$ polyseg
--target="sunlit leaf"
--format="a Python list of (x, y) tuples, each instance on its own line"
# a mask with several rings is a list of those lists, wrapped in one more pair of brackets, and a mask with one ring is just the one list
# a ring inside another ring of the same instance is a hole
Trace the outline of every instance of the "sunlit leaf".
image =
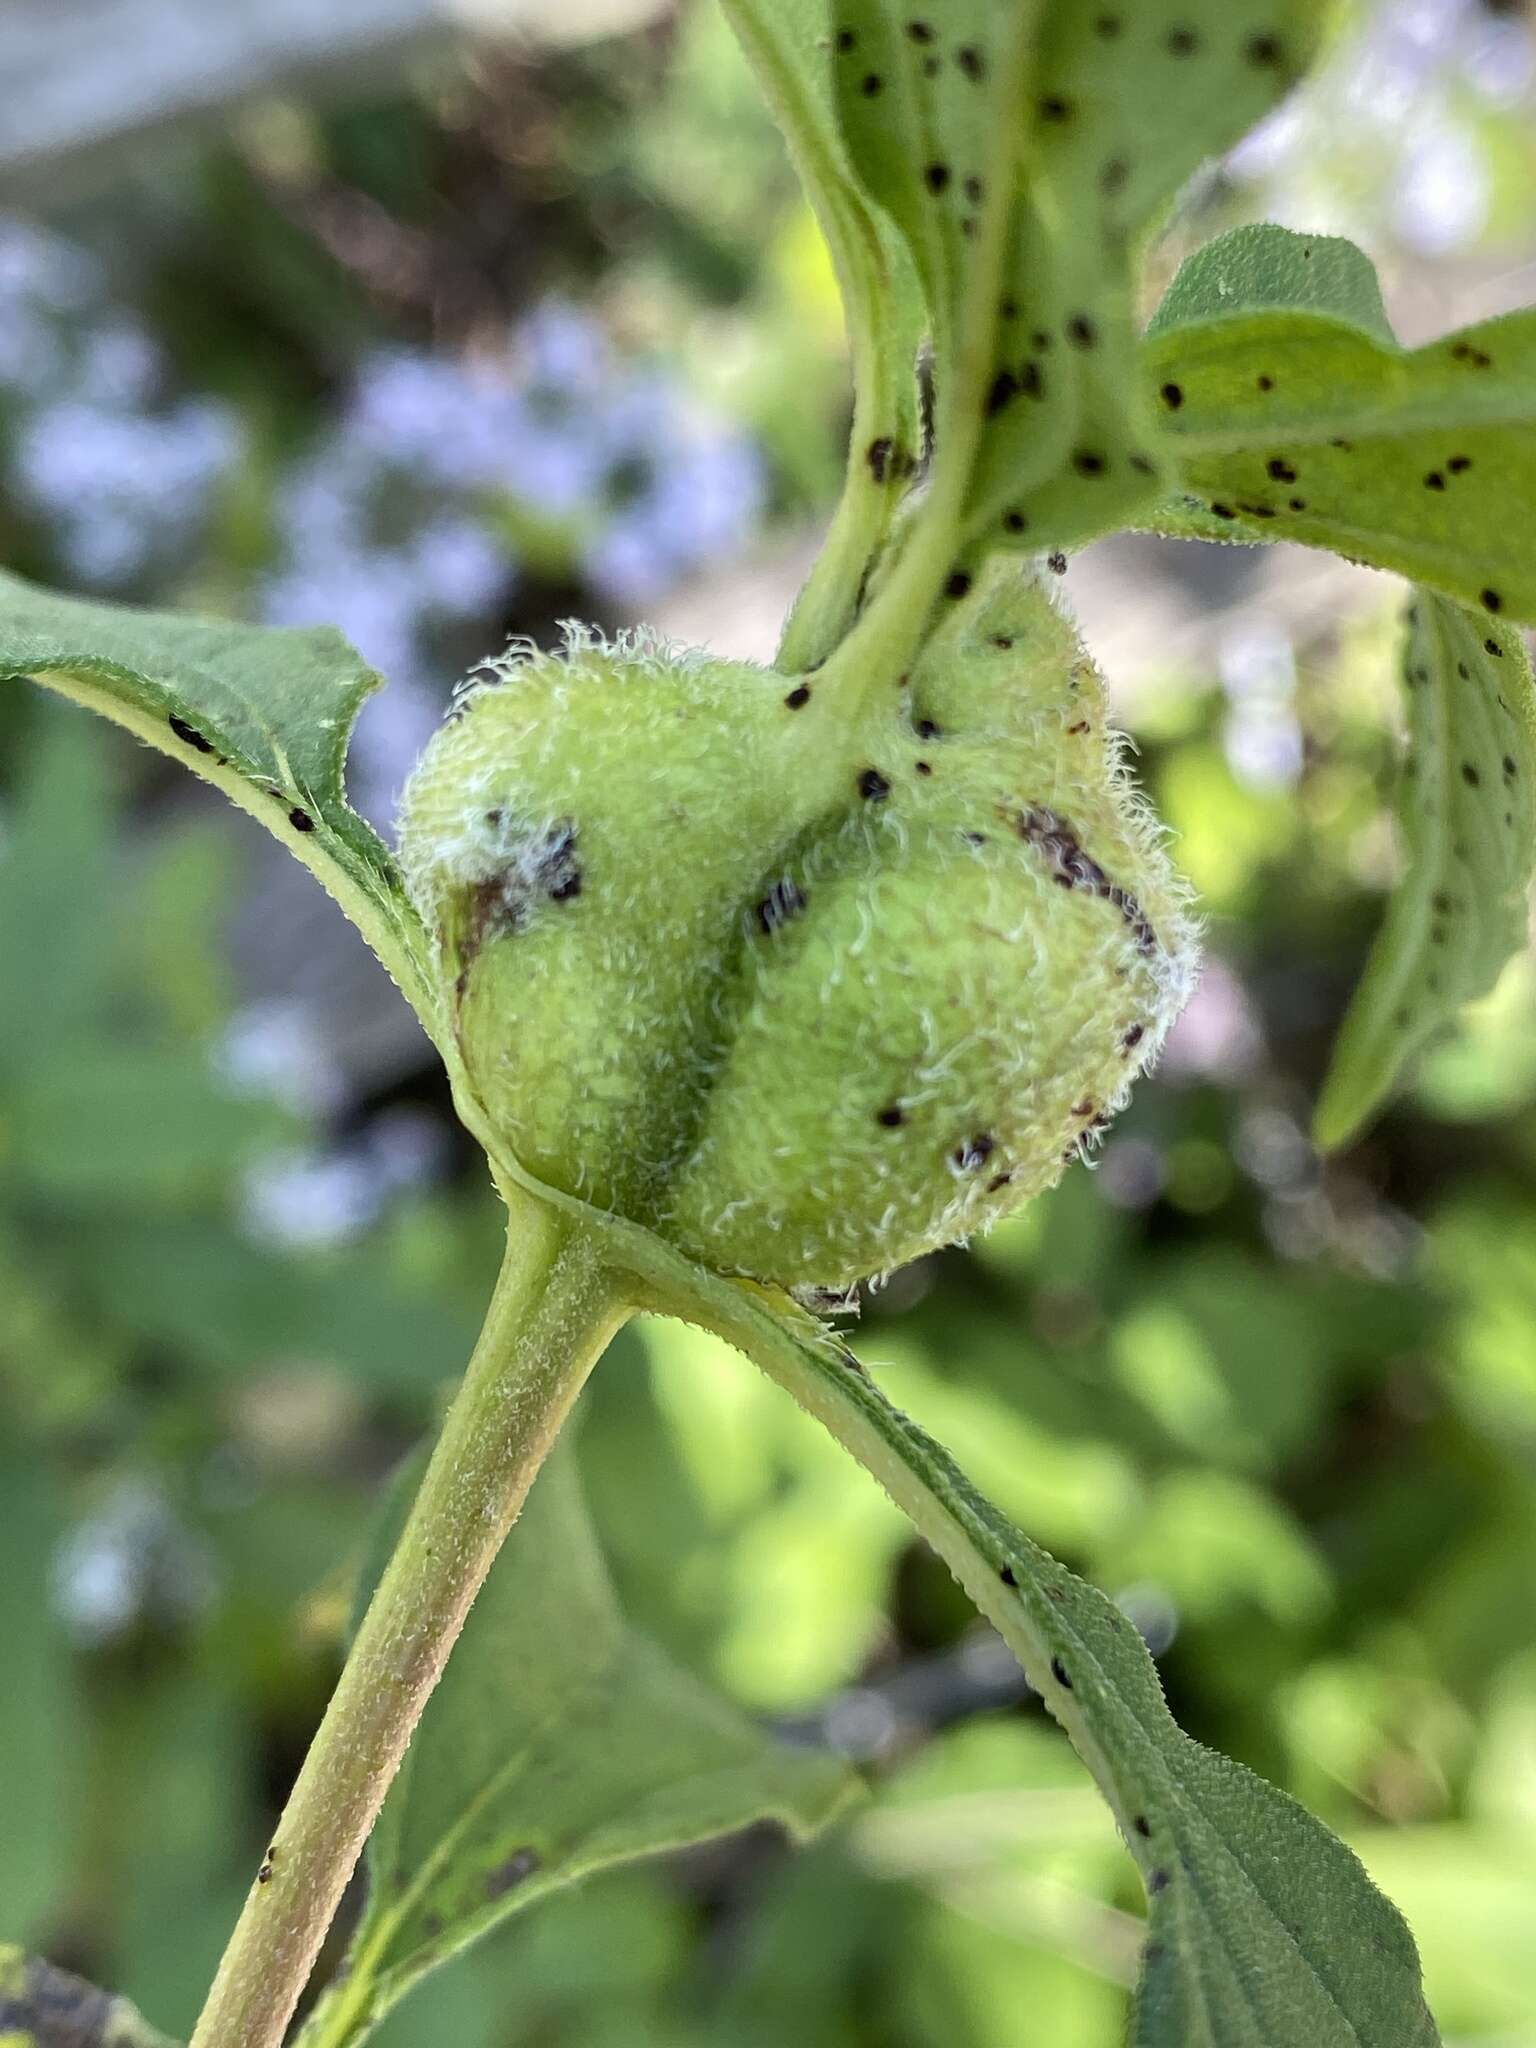
[(1529, 658), (1517, 633), (1422, 590), (1409, 607), (1402, 666), (1408, 709), (1408, 746), (1398, 777), (1396, 804), (1406, 866), (1341, 1030), (1315, 1119), (1318, 1143), (1332, 1147), (1346, 1142), (1380, 1105), (1407, 1059), (1466, 1002), (1487, 992), (1510, 957), (1527, 941), (1527, 896), (1536, 866), (1536, 701)]
[(149, 2026), (126, 2000), (110, 1995), (10, 1945), (0, 1944), (0, 2042), (7, 2048), (172, 2048), (167, 2039)]
[(1187, 1738), (1172, 1719), (1142, 1638), (1112, 1604), (1021, 1534), (973, 1488), (945, 1452), (883, 1398), (855, 1357), (785, 1299), (706, 1275), (626, 1225), (613, 1235), (654, 1290), (656, 1304), (706, 1324), (740, 1348), (827, 1426), (897, 1501), (1003, 1636), (1099, 1784), (1144, 1879), (1150, 1922), (1133, 2036), (1138, 2048), (1435, 2048), (1439, 2036), (1423, 1999), (1416, 1950), (1407, 1928), (1347, 1848), (1295, 1802), (1248, 1771)]
[(390, 851), (346, 802), (343, 775), (348, 741), (360, 707), (381, 680), (333, 629), (274, 630), (65, 598), (0, 571), (0, 675), (27, 676), (114, 721), (208, 779), (264, 825), (315, 873), (362, 932), (432, 1031), (425, 938), (405, 898)]
[(1212, 519), (1244, 537), (1301, 540), (1416, 579), (1494, 617), (1536, 619), (1536, 551), (1529, 542), (1529, 509), (1536, 496), (1536, 311), (1514, 312), (1406, 352), (1392, 339), (1366, 259), (1347, 244), (1270, 227), (1240, 229), (1199, 251), (1180, 272), (1147, 335), (1142, 380), (1160, 411), (1186, 487)]
[(800, 1840), (820, 1830), (852, 1794), (844, 1765), (822, 1752), (786, 1748), (677, 1667), (624, 1620), (593, 1536), (568, 1454), (558, 1453), (541, 1474), (518, 1527), (490, 1575), (382, 1811), (368, 1850), (369, 1899), (343, 1978), (303, 2033), (304, 2048), (336, 2048), (355, 2040), (423, 1974), (520, 1909), (583, 1876), (770, 1820)]

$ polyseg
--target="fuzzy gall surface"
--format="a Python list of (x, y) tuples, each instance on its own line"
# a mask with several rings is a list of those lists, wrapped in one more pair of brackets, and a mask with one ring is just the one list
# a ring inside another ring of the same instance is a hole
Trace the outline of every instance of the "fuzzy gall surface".
[(986, 1227), (1050, 1184), (1103, 1126), (1156, 1051), (1193, 984), (1196, 952), (1186, 893), (1161, 850), (1161, 833), (1125, 778), (1100, 679), (1038, 581), (1011, 565), (957, 605), (877, 712), (852, 727), (825, 683), (632, 640), (611, 648), (577, 634), (564, 654), (509, 660), (435, 738), (406, 793), (400, 847), (414, 898), (436, 935), (468, 1071), (489, 1119), (526, 1170), (569, 1193), (647, 1224), (708, 1266), (796, 1286), (839, 1286)]

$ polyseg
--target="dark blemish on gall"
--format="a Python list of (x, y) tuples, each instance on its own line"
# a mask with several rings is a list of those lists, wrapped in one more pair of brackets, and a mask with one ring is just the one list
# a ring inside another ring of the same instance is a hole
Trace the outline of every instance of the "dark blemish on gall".
[(1305, 499), (1298, 497), (1293, 497), (1288, 500), (1289, 509), (1298, 513), (1306, 511), (1308, 507)]
[(1026, 516), (1020, 511), (1016, 509), (1011, 509), (1004, 516), (1003, 524), (1006, 530), (1013, 534), (1021, 534), (1026, 530), (1027, 524)]
[(960, 223), (962, 235), (969, 239), (974, 237), (977, 231), (978, 224), (976, 218), (967, 215)]
[(1155, 474), (1155, 465), (1151, 459), (1140, 453), (1134, 453), (1128, 457), (1128, 465), (1135, 473), (1150, 476)]
[(871, 441), (866, 452), (866, 461), (876, 484), (884, 484), (887, 480), (894, 443), (890, 437), (879, 437)]
[(920, 759), (915, 762), (916, 773), (927, 777), (932, 774), (932, 765), (926, 760)]
[(1052, 337), (1049, 331), (1045, 329), (1035, 329), (1030, 336), (1031, 347), (1039, 353), (1046, 353), (1052, 345)]
[(292, 807), (288, 814), (290, 823), (297, 831), (306, 833), (315, 830), (315, 823), (312, 817), (300, 807)]
[(1068, 889), (1085, 889), (1112, 905), (1125, 918), (1139, 949), (1147, 953), (1156, 949), (1156, 935), (1134, 895), (1112, 881), (1103, 868), (1083, 849), (1072, 826), (1057, 813), (1041, 805), (1029, 805), (1016, 819), (1020, 836), (1047, 858), (1053, 881)]
[(1492, 358), (1480, 348), (1464, 340), (1453, 345), (1450, 350), (1452, 358), (1478, 369), (1486, 369), (1492, 367)]
[(1503, 651), (1500, 645), (1491, 637), (1487, 637), (1483, 643), (1485, 651), (1495, 658), (1503, 658)]
[(1231, 520), (1237, 517), (1235, 508), (1222, 502), (1213, 502), (1208, 507), (1214, 515), (1224, 520)]
[(1064, 575), (1067, 569), (1067, 559), (1065, 554), (1059, 550), (1053, 552), (1047, 556), (1047, 567), (1053, 574)]
[(972, 586), (972, 578), (969, 572), (962, 569), (958, 569), (951, 572), (945, 583), (945, 592), (951, 599), (959, 599), (967, 595)]
[(793, 709), (803, 708), (810, 700), (811, 692), (808, 686), (802, 683), (791, 690), (783, 700), (786, 707)]
[(937, 195), (942, 193), (951, 181), (951, 172), (949, 166), (939, 161), (928, 165), (924, 172), (924, 181), (930, 193)]
[(1010, 1566), (1004, 1564), (999, 1571), (999, 1577), (1003, 1584), (1015, 1589), (1018, 1583), (1016, 1575)]
[(1134, 1817), (1133, 1825), (1136, 1833), (1144, 1838), (1150, 1838), (1152, 1831), (1150, 1822), (1145, 1815), (1138, 1815)]
[(176, 737), (199, 753), (210, 754), (215, 752), (213, 745), (196, 729), (173, 713), (168, 720), (169, 727)]
[(1178, 410), (1184, 402), (1184, 395), (1181, 387), (1176, 382), (1165, 382), (1161, 388), (1160, 395), (1164, 404), (1171, 410)]
[(1005, 297), (1000, 301), (999, 312), (1002, 319), (1011, 321), (1017, 318), (1019, 309), (1016, 299), (1009, 297)]
[(1471, 762), (1463, 762), (1461, 769), (1462, 778), (1469, 787), (1477, 787), (1480, 783), (1480, 776), (1476, 767)]
[(857, 41), (856, 33), (851, 29), (845, 28), (838, 32), (836, 40), (836, 46), (839, 52), (846, 53), (854, 49)]
[(1502, 610), (1503, 600), (1501, 594), (1495, 589), (1491, 587), (1485, 587), (1480, 594), (1480, 600), (1484, 608), (1491, 613), (1497, 614)]
[(274, 1871), (270, 1858), (263, 1861), (257, 1873), (255, 1881), (259, 1885), (266, 1885), (271, 1879)]
[(979, 847), (987, 843), (985, 835), (971, 831), (963, 831), (961, 836), (968, 844)]
[(914, 731), (922, 738), (930, 738), (938, 736), (940, 732), (939, 726), (932, 720), (928, 718), (921, 718), (915, 722)]
[(920, 20), (912, 20), (907, 23), (907, 34), (912, 41), (923, 44), (931, 43), (934, 39), (934, 31), (928, 23)]
[(1090, 1100), (1085, 1100), (1073, 1105), (1070, 1114), (1076, 1118), (1084, 1118), (1093, 1116), (1097, 1113), (1095, 1104)]
[(1274, 378), (1267, 374), (1260, 374), (1256, 380), (1257, 387), (1260, 392), (1267, 393), (1274, 389)]
[(805, 909), (805, 899), (793, 882), (786, 877), (777, 881), (754, 911), (760, 932), (768, 939)]
[(1517, 765), (1513, 757), (1506, 755), (1502, 761), (1503, 772), (1506, 777), (1512, 779), (1516, 777), (1518, 772)]
[(1022, 365), (1018, 375), (1018, 387), (1025, 395), (1038, 400), (1044, 395), (1044, 376), (1039, 364), (1031, 360)]
[(1452, 474), (1462, 474), (1471, 467), (1471, 459), (1463, 455), (1458, 455), (1450, 458), (1446, 466)]
[(861, 83), (861, 90), (864, 96), (868, 98), (878, 96), (883, 89), (883, 80), (878, 74), (870, 73), (865, 76)]
[(906, 1123), (906, 1115), (904, 1110), (899, 1104), (893, 1103), (883, 1107), (876, 1112), (875, 1120), (881, 1126), (887, 1128), (899, 1128)]
[(941, 68), (940, 59), (935, 55), (928, 55), (923, 59), (922, 70), (924, 76), (931, 79), (938, 76)]
[(995, 1140), (989, 1133), (980, 1133), (970, 1138), (956, 1148), (952, 1156), (955, 1165), (960, 1171), (973, 1172), (979, 1170), (992, 1155), (995, 1149)]
[(864, 800), (875, 801), (884, 800), (890, 793), (890, 784), (877, 768), (870, 767), (863, 770), (858, 777), (857, 786), (860, 795)]
[(1111, 13), (1102, 13), (1096, 17), (1094, 24), (1095, 33), (1103, 40), (1114, 40), (1122, 33), (1122, 23), (1120, 17)]
[(1271, 33), (1260, 33), (1249, 38), (1244, 51), (1245, 58), (1252, 65), (1259, 68), (1279, 67), (1283, 59), (1283, 47), (1279, 37)]
[(1066, 324), (1066, 331), (1068, 338), (1076, 347), (1086, 350), (1094, 348), (1097, 341), (1097, 331), (1093, 321), (1087, 314), (1077, 313), (1069, 318)]
[(986, 63), (984, 53), (975, 45), (964, 45), (957, 51), (955, 60), (962, 73), (973, 82), (979, 82), (986, 76)]
[(1140, 1043), (1145, 1034), (1145, 1026), (1139, 1023), (1131, 1026), (1122, 1037), (1121, 1044), (1123, 1049), (1130, 1050)]
[(1085, 477), (1096, 477), (1104, 474), (1107, 467), (1106, 459), (1101, 453), (1091, 450), (1076, 450), (1072, 458), (1073, 466), (1077, 473)]
[(991, 645), (995, 648), (1004, 651), (1010, 650), (1014, 644), (1012, 637), (1007, 635), (999, 634), (991, 637)]
[(1166, 40), (1169, 53), (1177, 57), (1185, 57), (1193, 54), (1199, 46), (1199, 37), (1193, 29), (1185, 26), (1179, 26), (1169, 30)]
[(963, 187), (966, 197), (975, 205), (980, 205), (984, 197), (984, 184), (981, 178), (971, 174), (965, 178)]
[(1423, 480), (1425, 488), (1437, 491), (1444, 491), (1446, 487), (1444, 475), (1438, 471), (1432, 471), (1427, 473)]
[(1160, 1867), (1151, 1872), (1147, 1881), (1148, 1892), (1155, 1895), (1165, 1890), (1171, 1881), (1169, 1872), (1165, 1869)]
[(1470, 680), (1471, 673), (1467, 664), (1462, 661), (1458, 661), (1457, 666), (1457, 673), (1460, 679), (1465, 680)]
[(1021, 387), (1018, 379), (1011, 370), (1004, 368), (997, 373), (987, 393), (984, 406), (984, 415), (989, 418), (995, 417), (1019, 392)]
[(1107, 161), (1101, 169), (1099, 181), (1101, 191), (1107, 196), (1112, 196), (1123, 189), (1129, 177), (1129, 165), (1125, 158), (1114, 158)]
[(992, 1177), (987, 1184), (986, 1192), (994, 1193), (999, 1191), (1010, 1183), (1012, 1179), (1012, 1171), (1003, 1171)]
[(495, 1900), (505, 1896), (539, 1869), (541, 1860), (538, 1852), (531, 1847), (523, 1847), (487, 1873), (483, 1884), (488, 1899)]
[(1039, 111), (1045, 120), (1055, 123), (1064, 123), (1070, 119), (1072, 114), (1072, 103), (1060, 95), (1053, 94), (1042, 97), (1039, 103)]
[(1273, 480), (1290, 483), (1298, 480), (1297, 471), (1288, 461), (1280, 457), (1273, 457), (1266, 464), (1266, 472)]
[(1072, 1681), (1064, 1665), (1059, 1657), (1053, 1656), (1051, 1660), (1051, 1674), (1059, 1686), (1067, 1690), (1073, 1690)]

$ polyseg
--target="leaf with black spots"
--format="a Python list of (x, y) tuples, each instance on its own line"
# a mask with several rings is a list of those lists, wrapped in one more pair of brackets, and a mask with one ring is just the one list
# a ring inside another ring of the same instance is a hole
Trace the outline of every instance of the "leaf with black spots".
[(1270, 226), (1237, 230), (1198, 252), (1179, 272), (1145, 339), (1141, 379), (1149, 401), (1159, 408), (1183, 486), (1238, 538), (1296, 540), (1408, 576), (1494, 617), (1536, 620), (1536, 554), (1529, 542), (1529, 508), (1536, 499), (1536, 311), (1513, 312), (1407, 352), (1390, 334), (1367, 259), (1347, 244)]
[(1487, 993), (1508, 960), (1528, 939), (1528, 892), (1536, 866), (1536, 697), (1529, 658), (1518, 634), (1422, 589), (1409, 607), (1403, 659), (1409, 737), (1397, 784), (1396, 809), (1406, 866), (1343, 1024), (1315, 1115), (1316, 1141), (1329, 1149), (1346, 1143), (1380, 1106), (1407, 1060), (1467, 1002)]
[(792, 158), (828, 242), (845, 309), (853, 359), (855, 398), (849, 464), (843, 499), (821, 554), (786, 628), (778, 659), (787, 672), (801, 672), (821, 662), (848, 627), (864, 578), (921, 454), (915, 363), (922, 334), (921, 298), (906, 249), (885, 213), (871, 204), (851, 165), (832, 104), (832, 41), (827, 0), (721, 0), (788, 144)]
[(1155, 413), (1135, 381), (1134, 266), (1138, 240), (1201, 160), (1229, 145), (1270, 108), (1311, 57), (1321, 11), (1311, 0), (1195, 0), (1175, 11), (1143, 2), (1092, 8), (1071, 0), (999, 8), (992, 0), (964, 0), (930, 11), (889, 0), (837, 0), (832, 31), (837, 102), (853, 166), (904, 235), (925, 290), (934, 342), (941, 462), (948, 442), (970, 469), (961, 518), (964, 543), (1043, 549), (1105, 531), (1154, 501), (1167, 479)]
[(0, 675), (25, 676), (109, 719), (208, 779), (282, 841), (317, 876), (360, 930), (434, 1036), (438, 1029), (429, 971), (427, 939), (403, 889), (389, 848), (345, 800), (344, 765), (350, 734), (363, 703), (382, 681), (333, 629), (276, 630), (63, 597), (0, 571)]
[[(522, 1908), (597, 1871), (695, 1844), (768, 1819), (799, 1840), (815, 1834), (854, 1796), (855, 1782), (839, 1759), (780, 1743), (677, 1666), (626, 1622), (598, 1550), (568, 1451), (560, 1449), (542, 1470), (518, 1525), (485, 1583), (383, 1808), (367, 1850), (369, 1897), (343, 1972), (300, 2035), (303, 2048), (338, 2048), (360, 2040), (417, 1979)], [(410, 1497), (402, 1487), (380, 1532), (375, 1563), (381, 1569)]]

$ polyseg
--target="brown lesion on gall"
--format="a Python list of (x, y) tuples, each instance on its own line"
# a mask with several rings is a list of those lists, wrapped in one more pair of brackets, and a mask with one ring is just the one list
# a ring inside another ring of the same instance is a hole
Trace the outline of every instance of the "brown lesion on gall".
[(1046, 806), (1030, 803), (1013, 819), (1020, 837), (1044, 858), (1057, 885), (1089, 892), (1112, 905), (1121, 915), (1141, 952), (1150, 953), (1158, 948), (1156, 933), (1134, 894), (1112, 880), (1099, 863), (1083, 848), (1071, 823)]
[[(523, 845), (501, 870), (473, 884), (466, 892), (458, 937), (460, 969), (454, 985), (456, 997), (462, 1002), (472, 965), (486, 942), (524, 930), (540, 897), (555, 903), (568, 903), (583, 893), (584, 875), (577, 856), (578, 832), (573, 820), (561, 820), (551, 826), (536, 845)], [(494, 828), (502, 822), (501, 811), (487, 811), (486, 822)]]

